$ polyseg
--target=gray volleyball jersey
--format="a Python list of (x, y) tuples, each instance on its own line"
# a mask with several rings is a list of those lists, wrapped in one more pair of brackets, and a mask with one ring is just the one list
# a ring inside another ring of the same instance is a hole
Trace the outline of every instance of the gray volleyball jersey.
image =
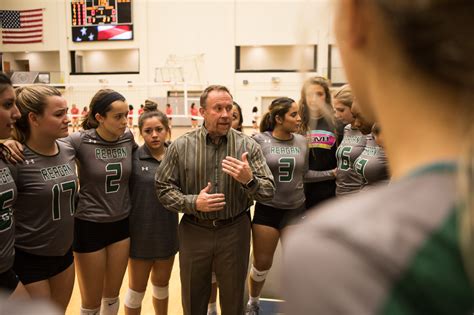
[(336, 196), (345, 195), (359, 191), (362, 187), (364, 183), (364, 179), (354, 170), (353, 165), (355, 161), (361, 154), (364, 150), (366, 145), (366, 137), (357, 129), (353, 129), (349, 123), (344, 129), (344, 137), (336, 152), (337, 163), (336, 180)]
[(384, 151), (382, 147), (378, 146), (372, 134), (366, 136), (367, 140), (365, 149), (362, 153), (356, 160), (354, 163), (354, 168), (357, 173), (362, 177), (364, 181), (364, 185), (370, 186), (384, 182), (388, 182), (389, 178), (387, 159)]
[(4, 272), (12, 267), (14, 258), (14, 241), (15, 237), (13, 212), (12, 208), (17, 196), (17, 189), (10, 171), (6, 164), (3, 160), (0, 160), (0, 273)]
[(324, 314), (378, 314), (382, 315), (407, 314), (436, 314), (440, 315), (471, 314), (474, 307), (474, 288), (467, 274), (460, 244), (461, 214), (455, 166), (446, 162), (427, 166), (414, 172), (409, 176), (387, 185), (377, 187), (367, 193), (355, 195), (329, 203), (306, 216), (305, 222), (286, 236), (282, 273), (285, 286), (287, 315)]
[(307, 170), (307, 149), (308, 145), (305, 137), (298, 134), (293, 134), (292, 140), (279, 140), (273, 137), (271, 132), (266, 132), (257, 134), (253, 137), (260, 145), (266, 160), (268, 166), (273, 174), (276, 187), (274, 198), (270, 201), (261, 203), (275, 208), (286, 209), (294, 209), (298, 208), (304, 203), (305, 199), (303, 184), (303, 178)]
[(18, 191), (18, 199), (15, 205), (15, 246), (20, 249), (31, 254), (47, 256), (62, 256), (70, 249), (73, 239), (73, 216), (75, 211), (76, 197), (78, 186), (77, 176), (75, 170), (75, 151), (58, 140), (59, 153), (54, 156), (47, 156), (41, 155), (24, 146), (24, 152), (25, 161), (21, 164), (17, 164), (13, 172)]
[(116, 141), (110, 142), (103, 140), (97, 133), (95, 129), (90, 129), (73, 133), (69, 136), (60, 140), (68, 144), (75, 152), (78, 168), (80, 185), (79, 198), (77, 209), (76, 217), (80, 219), (95, 222), (115, 222), (126, 218), (129, 214), (131, 207), (129, 191), (129, 179), (132, 169), (132, 152), (137, 146), (134, 140), (133, 135), (129, 130)]

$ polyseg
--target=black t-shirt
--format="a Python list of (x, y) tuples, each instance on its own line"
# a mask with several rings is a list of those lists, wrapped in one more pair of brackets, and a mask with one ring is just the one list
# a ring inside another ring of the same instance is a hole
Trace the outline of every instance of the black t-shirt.
[[(309, 169), (319, 171), (332, 170), (337, 167), (336, 151), (339, 144), (342, 141), (344, 125), (336, 125), (322, 117), (315, 119), (310, 119), (306, 136), (308, 141), (309, 163)], [(334, 197), (336, 188), (335, 179), (305, 184), (306, 207), (309, 208), (327, 199)]]

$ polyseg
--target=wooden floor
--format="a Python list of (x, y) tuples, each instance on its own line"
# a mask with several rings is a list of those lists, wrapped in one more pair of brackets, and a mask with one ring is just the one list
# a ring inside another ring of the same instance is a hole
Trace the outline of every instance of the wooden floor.
[[(178, 254), (176, 257), (169, 285), (169, 315), (179, 315), (183, 314), (181, 304), (181, 298), (179, 274)], [(80, 305), (81, 301), (79, 287), (76, 278), (74, 289), (70, 303), (66, 312), (69, 315), (79, 315)], [(151, 284), (149, 284), (142, 305), (142, 310), (141, 314), (146, 315), (153, 315), (154, 313), (152, 302), (151, 288)], [(128, 286), (128, 274), (126, 274), (124, 278), (120, 293), (120, 299), (121, 297), (119, 314), (124, 314), (123, 300)]]
[[(179, 273), (179, 253), (176, 257), (169, 285), (169, 315), (182, 315), (180, 284)], [(75, 285), (70, 303), (66, 312), (67, 315), (79, 315), (80, 305), (81, 301), (78, 283), (76, 278)], [(150, 283), (145, 295), (142, 306), (142, 315), (154, 314), (151, 291), (151, 285)], [(123, 301), (128, 285), (128, 275), (126, 272), (122, 285), (120, 293), (120, 299), (121, 297), (119, 314), (124, 314)], [(173, 127), (172, 140), (191, 130), (189, 127)], [(243, 131), (249, 135), (253, 133), (253, 128), (247, 128)], [(143, 143), (142, 137), (136, 136), (136, 140), (139, 144)], [(137, 128), (133, 132), (137, 135)]]

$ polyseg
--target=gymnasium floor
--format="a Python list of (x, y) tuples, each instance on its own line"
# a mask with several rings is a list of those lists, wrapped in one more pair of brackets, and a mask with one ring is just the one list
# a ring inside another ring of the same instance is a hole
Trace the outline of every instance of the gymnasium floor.
[[(181, 298), (179, 272), (179, 253), (176, 257), (169, 285), (169, 315), (182, 315)], [(76, 281), (69, 306), (66, 312), (67, 315), (79, 315), (80, 303), (80, 293), (77, 278)], [(148, 287), (142, 306), (142, 310), (141, 314), (146, 315), (153, 315), (154, 313), (152, 302), (151, 289)], [(121, 302), (119, 314), (124, 314), (123, 302), (123, 298), (128, 287), (128, 275), (126, 272), (122, 285), (120, 293)], [(172, 130), (172, 140), (193, 129), (189, 127), (174, 127)], [(143, 145), (143, 140), (138, 134), (138, 129), (136, 127), (134, 131), (136, 142)], [(253, 129), (250, 127), (244, 129), (244, 132), (249, 135), (253, 134)]]

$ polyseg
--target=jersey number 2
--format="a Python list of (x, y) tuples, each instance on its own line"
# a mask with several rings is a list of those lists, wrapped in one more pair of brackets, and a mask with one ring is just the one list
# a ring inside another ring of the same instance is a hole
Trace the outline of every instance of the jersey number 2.
[(113, 193), (117, 192), (120, 188), (120, 182), (122, 174), (122, 164), (123, 163), (120, 162), (116, 163), (110, 163), (106, 165), (106, 180), (105, 187), (106, 193)]

